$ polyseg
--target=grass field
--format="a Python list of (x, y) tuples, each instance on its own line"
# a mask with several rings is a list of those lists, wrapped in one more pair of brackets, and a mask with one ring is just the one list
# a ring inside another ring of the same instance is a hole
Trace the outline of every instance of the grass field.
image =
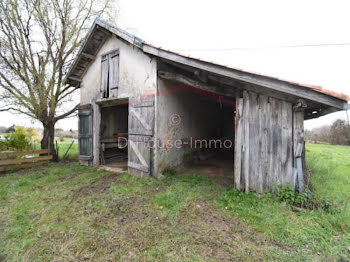
[(330, 213), (323, 210), (303, 210), (299, 212), (293, 212), (290, 206), (267, 197), (241, 193), (231, 188), (224, 188), (205, 176), (193, 174), (188, 176), (168, 175), (162, 180), (136, 178), (127, 174), (117, 175), (92, 168), (79, 166), (75, 163), (55, 164), (4, 175), (0, 179), (0, 261), (194, 261), (350, 261), (350, 254), (347, 250), (350, 245), (350, 207), (348, 206), (350, 194), (350, 147), (308, 144), (307, 149), (308, 164), (313, 174), (313, 190), (318, 197), (326, 200), (338, 207), (337, 212)]
[[(73, 139), (69, 138), (64, 138), (64, 141), (60, 141), (60, 139), (59, 138), (55, 138), (55, 144), (57, 140), (57, 142), (59, 149), (59, 158), (62, 159), (69, 147), (72, 142)], [(66, 159), (71, 160), (77, 160), (78, 158), (78, 144), (77, 139), (75, 139), (73, 144), (68, 152), (66, 156)]]

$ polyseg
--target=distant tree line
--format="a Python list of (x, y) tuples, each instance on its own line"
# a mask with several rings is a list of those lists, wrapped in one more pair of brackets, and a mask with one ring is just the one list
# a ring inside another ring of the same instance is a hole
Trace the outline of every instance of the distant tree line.
[(15, 125), (13, 125), (9, 127), (1, 126), (0, 127), (0, 134), (6, 134), (10, 133), (15, 132)]
[(60, 128), (56, 128), (55, 131), (56, 137), (59, 137), (60, 139), (67, 138), (77, 139), (78, 137), (78, 131), (70, 129), (69, 131), (66, 131)]
[[(75, 139), (78, 138), (78, 131), (76, 130), (71, 129), (67, 131), (62, 129), (63, 128), (56, 128), (55, 131), (56, 136), (61, 138), (62, 137), (67, 138), (71, 138)], [(16, 126), (15, 125), (9, 126), (11, 127), (0, 126), (0, 135), (3, 134), (7, 134), (15, 132), (16, 128)], [(37, 129), (37, 130), (40, 134), (42, 131), (42, 129)]]
[(305, 133), (305, 137), (307, 141), (318, 143), (324, 143), (340, 145), (350, 145), (350, 126), (348, 122), (340, 119), (338, 119), (331, 125), (325, 126), (311, 130), (306, 130)]

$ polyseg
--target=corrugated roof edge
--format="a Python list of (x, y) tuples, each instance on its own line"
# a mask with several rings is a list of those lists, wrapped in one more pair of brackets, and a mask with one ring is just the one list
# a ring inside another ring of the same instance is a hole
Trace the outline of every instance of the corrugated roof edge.
[(234, 67), (225, 65), (210, 61), (199, 59), (201, 58), (194, 57), (169, 50), (164, 49), (160, 47), (158, 47), (144, 41), (144, 45), (148, 45), (149, 46), (163, 51), (172, 53), (183, 57), (192, 59), (218, 66), (242, 72), (274, 79), (295, 85), (308, 88), (320, 93), (335, 97), (344, 101), (349, 102), (350, 102), (350, 96), (349, 96), (345, 94), (336, 92), (331, 90), (325, 89), (320, 86), (312, 85), (298, 82), (279, 78), (277, 77), (246, 70), (244, 69)]
[(116, 27), (112, 24), (98, 17), (94, 21), (88, 33), (84, 42), (78, 52), (76, 57), (73, 62), (68, 72), (64, 81), (66, 81), (76, 64), (80, 55), (84, 48), (95, 26), (98, 25), (102, 27), (133, 45), (141, 49), (145, 45), (167, 52), (175, 54), (182, 57), (196, 60), (218, 66), (250, 74), (269, 78), (274, 79), (295, 85), (311, 89), (317, 92), (331, 96), (350, 103), (350, 96), (330, 90), (322, 88), (321, 86), (311, 85), (279, 78), (277, 77), (250, 71), (221, 64), (208, 61), (182, 54), (169, 50), (164, 49), (151, 44), (132, 34), (128, 33), (128, 32)]

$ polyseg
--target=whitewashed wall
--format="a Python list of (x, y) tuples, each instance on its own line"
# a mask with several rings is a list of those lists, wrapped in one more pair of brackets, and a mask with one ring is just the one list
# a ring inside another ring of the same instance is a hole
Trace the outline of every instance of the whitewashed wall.
[(80, 92), (80, 101), (81, 105), (88, 104), (92, 104), (93, 110), (93, 124), (94, 128), (93, 133), (93, 151), (94, 157), (93, 161), (94, 165), (98, 165), (99, 161), (99, 149), (100, 143), (99, 139), (100, 127), (100, 109), (96, 102), (96, 100), (100, 99), (101, 75), (101, 55), (117, 49), (119, 49), (119, 86), (117, 98), (139, 97), (145, 95), (155, 94), (156, 92), (157, 67), (155, 59), (152, 59), (137, 48), (119, 39), (115, 36), (111, 36), (105, 43), (88, 69), (83, 77)]

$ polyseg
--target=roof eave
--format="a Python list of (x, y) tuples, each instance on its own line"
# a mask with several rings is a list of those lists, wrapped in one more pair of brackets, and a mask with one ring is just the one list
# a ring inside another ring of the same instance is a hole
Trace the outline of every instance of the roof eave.
[(310, 87), (282, 80), (275, 78), (248, 72), (231, 68), (205, 61), (188, 57), (166, 50), (161, 49), (145, 43), (143, 46), (143, 52), (152, 55), (186, 65), (194, 67), (220, 75), (224, 76), (248, 83), (260, 86), (285, 93), (287, 94), (296, 95), (298, 91), (304, 95), (298, 95), (302, 97), (307, 94), (310, 100), (316, 101), (331, 107), (337, 108), (337, 109), (342, 111), (347, 100), (328, 94), (323, 93)]
[[(74, 86), (78, 86), (83, 76), (83, 75), (79, 76), (80, 79), (77, 79), (77, 77), (72, 77), (72, 74), (78, 64), (87, 45), (92, 38), (97, 29), (102, 29), (106, 31), (106, 35), (110, 35), (109, 36), (113, 34), (131, 44), (141, 49), (144, 42), (143, 40), (122, 30), (115, 27), (111, 24), (103, 20), (96, 18), (93, 23), (86, 35), (85, 39), (73, 61), (64, 80), (64, 83), (68, 83)], [(100, 50), (96, 50), (97, 53)]]

